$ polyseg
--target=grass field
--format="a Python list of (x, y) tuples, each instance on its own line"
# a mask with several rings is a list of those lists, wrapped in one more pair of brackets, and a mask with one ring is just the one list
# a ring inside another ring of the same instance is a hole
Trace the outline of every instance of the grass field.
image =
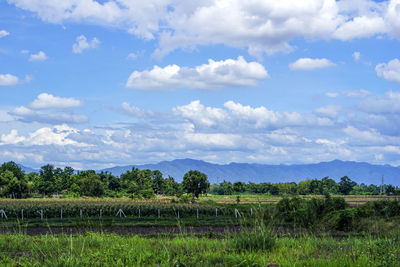
[(295, 235), (267, 236), (264, 248), (258, 243), (245, 241), (244, 234), (229, 234), (212, 237), (196, 237), (184, 234), (176, 236), (160, 235), (155, 237), (137, 236), (125, 236), (87, 233), (83, 235), (44, 235), (40, 236), (14, 235), (0, 235), (0, 265), (5, 266), (168, 266), (400, 266), (400, 245), (399, 236), (377, 236), (333, 238), (328, 236), (318, 237), (311, 235)]

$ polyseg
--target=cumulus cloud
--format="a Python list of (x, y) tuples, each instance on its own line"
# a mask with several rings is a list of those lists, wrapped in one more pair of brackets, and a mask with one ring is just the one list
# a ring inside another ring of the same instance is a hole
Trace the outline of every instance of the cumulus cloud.
[(216, 61), (209, 59), (208, 64), (204, 64), (193, 68), (185, 67), (181, 67), (177, 65), (169, 65), (163, 68), (156, 66), (150, 71), (134, 71), (127, 80), (126, 87), (131, 88), (135, 88), (143, 90), (161, 90), (177, 88), (184, 88), (210, 90), (228, 87), (253, 87), (257, 85), (259, 80), (269, 77), (267, 71), (260, 63), (254, 62), (247, 62), (244, 58), (239, 56), (237, 59), (229, 59), (221, 61)]
[(53, 124), (68, 123), (72, 123), (76, 124), (88, 122), (88, 117), (83, 115), (74, 114), (70, 109), (79, 107), (83, 105), (82, 101), (72, 98), (64, 98), (51, 95), (52, 94), (42, 93), (32, 102), (26, 106), (22, 106), (14, 108), (9, 114), (18, 118), (18, 120), (25, 122), (37, 122)]
[(29, 58), (29, 61), (44, 61), (48, 59), (47, 55), (42, 51), (40, 51), (36, 54), (31, 54)]
[(2, 38), (9, 35), (10, 33), (5, 30), (0, 30), (0, 38)]
[(325, 106), (314, 109), (314, 113), (315, 113), (318, 115), (323, 117), (336, 118), (339, 114), (342, 108), (340, 105), (328, 105), (326, 106)]
[(141, 109), (137, 107), (131, 105), (126, 102), (124, 102), (121, 104), (121, 108), (123, 112), (127, 115), (140, 118), (144, 118), (153, 116), (154, 114), (152, 111), (146, 110)]
[(197, 125), (202, 126), (206, 126), (208, 127), (215, 126), (221, 123), (227, 122), (228, 116), (227, 112), (225, 110), (218, 108), (206, 107), (201, 104), (199, 100), (195, 100), (188, 104), (189, 105), (179, 106), (173, 108), (173, 112), (178, 115), (193, 122)]
[(13, 86), (18, 84), (19, 82), (19, 78), (13, 75), (9, 74), (0, 74), (0, 86)]
[(400, 62), (397, 58), (392, 60), (387, 63), (382, 63), (378, 64), (375, 68), (375, 70), (378, 76), (392, 82), (400, 83)]
[[(0, 139), (0, 151), (10, 151), (6, 156), (0, 152), (0, 158), (18, 158), (24, 161), (29, 161), (29, 155), (37, 155), (36, 159), (43, 161), (85, 167), (101, 167), (117, 164), (147, 163), (167, 159), (189, 157), (220, 162), (240, 161), (273, 163), (316, 162), (336, 159), (392, 163), (397, 162), (400, 151), (400, 141), (399, 132), (385, 130), (388, 125), (400, 125), (400, 117), (395, 119), (400, 110), (398, 96), (390, 92), (384, 95), (372, 96), (359, 100), (362, 104), (366, 101), (377, 102), (377, 107), (365, 102), (370, 108), (361, 109), (361, 104), (355, 107), (346, 107), (346, 112), (341, 112), (342, 107), (329, 105), (304, 113), (285, 111), (275, 111), (263, 106), (255, 107), (232, 101), (227, 101), (220, 107), (204, 105), (198, 100), (172, 108), (169, 115), (172, 120), (152, 121), (160, 115), (153, 111), (141, 109), (125, 102), (120, 107), (127, 115), (137, 118), (145, 118), (150, 127), (141, 127), (136, 123), (117, 124), (111, 127), (94, 127), (90, 129), (78, 129), (60, 123), (47, 127), (40, 126), (36, 129), (20, 131), (14, 128), (1, 132)], [(50, 109), (52, 113), (42, 109), (31, 109), (28, 105), (14, 110), (23, 118), (40, 114), (54, 114), (54, 108)], [(352, 112), (360, 112), (365, 121), (357, 121), (352, 116)], [(383, 119), (387, 120), (387, 125), (377, 123)]]
[(292, 63), (289, 64), (289, 68), (292, 70), (311, 70), (320, 68), (324, 68), (336, 66), (336, 64), (332, 62), (325, 58), (320, 58), (322, 59), (317, 58), (313, 59), (314, 58), (301, 58), (296, 61)]
[(387, 34), (400, 39), (400, 14), (397, 7), (399, 0), (376, 2), (368, 0), (350, 1), (318, 0), (309, 0), (305, 1), (289, 0), (284, 2), (259, 0), (247, 1), (234, 0), (222, 1), (214, 0), (191, 3), (169, 0), (164, 1), (152, 0), (141, 3), (124, 0), (111, 0), (104, 2), (100, 2), (92, 0), (83, 1), (69, 0), (58, 1), (42, 0), (7, 0), (20, 8), (33, 12), (44, 21), (55, 23), (74, 22), (121, 28), (136, 36), (147, 40), (156, 39), (159, 44), (153, 55), (161, 57), (177, 48), (192, 48), (198, 45), (221, 44), (233, 47), (247, 48), (249, 53), (254, 56), (281, 51), (287, 52), (294, 49), (290, 43), (293, 39), (300, 38), (311, 40), (318, 40), (337, 39), (345, 41), (357, 38), (365, 38), (380, 34)]
[(357, 51), (355, 53), (354, 51), (352, 55), (354, 60), (355, 61), (359, 61), (361, 56), (361, 53)]
[(82, 106), (83, 104), (81, 101), (74, 98), (66, 98), (54, 96), (50, 94), (44, 93), (40, 93), (37, 97), (33, 102), (28, 105), (31, 109), (48, 109), (52, 108), (59, 109), (73, 108)]
[(76, 42), (73, 44), (72, 49), (73, 53), (79, 54), (83, 52), (84, 50), (97, 48), (99, 46), (100, 42), (95, 36), (91, 41), (88, 42), (87, 38), (83, 35), (81, 35), (76, 38)]
[(382, 113), (400, 113), (400, 92), (389, 92), (382, 96), (371, 96), (365, 99), (361, 102), (358, 104), (358, 108), (363, 111), (369, 113), (381, 114)]

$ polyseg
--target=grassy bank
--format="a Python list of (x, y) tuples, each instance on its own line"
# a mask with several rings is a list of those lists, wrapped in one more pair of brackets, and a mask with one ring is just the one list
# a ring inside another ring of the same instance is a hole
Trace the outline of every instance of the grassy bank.
[[(250, 233), (238, 234), (227, 234), (213, 238), (207, 237), (196, 237), (189, 235), (168, 236), (162, 235), (156, 237), (136, 236), (122, 236), (109, 234), (57, 235), (29, 236), (20, 234), (14, 235), (0, 235), (0, 264), (12, 266), (154, 266), (266, 266), (270, 264), (277, 264), (281, 266), (398, 266), (400, 262), (400, 235), (334, 238), (329, 236), (319, 237), (312, 235), (286, 235), (276, 236), (264, 231), (264, 236), (247, 238)], [(266, 245), (260, 247), (260, 242)]]

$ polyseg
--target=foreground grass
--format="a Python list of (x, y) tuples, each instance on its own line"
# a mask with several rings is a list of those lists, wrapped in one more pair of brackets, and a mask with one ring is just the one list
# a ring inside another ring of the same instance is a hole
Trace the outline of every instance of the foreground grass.
[(261, 246), (250, 239), (245, 239), (250, 233), (238, 234), (228, 234), (212, 238), (181, 234), (176, 236), (162, 235), (149, 237), (143, 236), (121, 236), (110, 234), (100, 234), (89, 233), (82, 235), (55, 235), (29, 236), (20, 234), (12, 235), (0, 235), (0, 265), (5, 266), (167, 266), (266, 266), (270, 264), (277, 264), (281, 266), (400, 266), (400, 235), (335, 238), (329, 236), (319, 237), (312, 235), (294, 235), (270, 236), (273, 242), (269, 239), (268, 246)]

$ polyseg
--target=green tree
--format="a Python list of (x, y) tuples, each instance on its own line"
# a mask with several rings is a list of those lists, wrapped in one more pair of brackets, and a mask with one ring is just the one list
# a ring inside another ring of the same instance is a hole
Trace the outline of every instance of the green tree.
[(197, 199), (199, 196), (199, 194), (207, 192), (206, 191), (210, 185), (209, 181), (208, 183), (207, 175), (196, 170), (191, 170), (184, 175), (182, 185), (184, 189), (187, 193), (192, 193)]
[(233, 191), (236, 193), (240, 193), (244, 192), (245, 188), (245, 184), (243, 182), (237, 181), (238, 182), (234, 182), (233, 185)]
[(24, 197), (28, 195), (28, 186), (26, 177), (24, 173), (19, 166), (15, 163), (11, 161), (12, 162), (3, 163), (0, 167), (0, 194), (4, 196), (10, 196), (14, 198), (19, 198)]
[(46, 165), (41, 167), (38, 178), (36, 181), (36, 188), (39, 193), (45, 195), (50, 195), (56, 192), (57, 191), (56, 184), (55, 174), (54, 172), (55, 170), (53, 165), (48, 164)]
[(155, 194), (164, 194), (166, 189), (166, 182), (163, 177), (162, 173), (158, 170), (156, 170), (152, 172), (152, 188)]
[(343, 194), (344, 195), (348, 195), (353, 189), (353, 187), (357, 185), (357, 183), (351, 180), (349, 177), (345, 176), (341, 178), (339, 184), (339, 192)]
[(77, 175), (82, 179), (79, 179), (79, 184), (80, 192), (82, 195), (93, 196), (98, 197), (104, 195), (104, 185), (99, 176), (92, 169), (88, 171), (81, 172)]

